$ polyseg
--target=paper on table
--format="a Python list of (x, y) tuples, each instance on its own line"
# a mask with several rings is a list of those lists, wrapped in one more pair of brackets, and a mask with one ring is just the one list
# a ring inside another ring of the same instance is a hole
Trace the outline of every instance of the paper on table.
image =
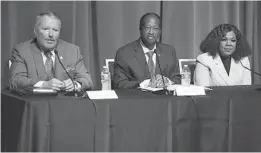
[(118, 97), (114, 90), (101, 90), (97, 91), (86, 91), (90, 99), (118, 99)]
[[(167, 90), (173, 91), (178, 87), (186, 87), (185, 85), (175, 84), (173, 85), (169, 85), (167, 88)], [(194, 86), (194, 88), (201, 87), (202, 87), (206, 90), (212, 90), (212, 89), (204, 86), (190, 85), (188, 86), (187, 87), (188, 87), (193, 88)]]
[(190, 86), (178, 85), (170, 85), (172, 86), (168, 86), (167, 89), (175, 92), (173, 93), (178, 96), (189, 96), (202, 95), (206, 95), (205, 91), (205, 87), (204, 86), (188, 85)]
[(155, 91), (162, 90), (164, 88), (160, 88), (146, 87), (138, 87), (141, 89), (147, 91)]
[[(164, 88), (159, 88), (145, 87), (138, 87), (141, 89), (147, 91), (156, 91), (161, 90)], [(168, 89), (166, 90), (173, 91), (178, 87), (185, 87), (182, 85), (175, 84), (174, 85), (170, 85), (166, 88)], [(204, 88), (206, 90), (213, 90), (210, 88), (202, 86), (191, 85), (186, 87), (195, 88)]]
[(56, 93), (58, 92), (52, 89), (40, 88), (34, 88), (33, 91), (33, 93)]
[(162, 88), (157, 88), (149, 87), (149, 85), (150, 79), (148, 79), (144, 80), (141, 84), (140, 82), (140, 87), (137, 87), (144, 91), (156, 91), (164, 89)]

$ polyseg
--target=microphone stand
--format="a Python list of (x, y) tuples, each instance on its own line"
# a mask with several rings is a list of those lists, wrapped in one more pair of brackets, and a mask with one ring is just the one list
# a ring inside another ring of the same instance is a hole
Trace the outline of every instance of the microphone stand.
[(242, 63), (240, 59), (239, 61), (244, 68), (257, 75), (260, 77), (261, 77), (261, 74), (258, 73), (251, 69), (250, 69), (244, 65)]
[(161, 69), (160, 64), (158, 57), (159, 56), (157, 52), (157, 49), (154, 50), (154, 51), (156, 55), (156, 59), (159, 66), (160, 72), (162, 78), (163, 84), (163, 88), (164, 89), (151, 92), (154, 94), (165, 95), (173, 95), (173, 93), (171, 94), (172, 93), (168, 90), (167, 90), (164, 79), (163, 74)]
[[(54, 51), (56, 55), (59, 62), (65, 71), (68, 76), (72, 82), (73, 84), (73, 88), (74, 88), (72, 93), (73, 95), (73, 96), (78, 97), (79, 96), (76, 90), (74, 81), (73, 80), (71, 77), (62, 63), (58, 55), (58, 51), (56, 50)], [(72, 96), (71, 93), (70, 92), (65, 95)]]
[[(261, 76), (261, 74), (257, 72), (256, 72), (253, 70), (249, 68), (244, 65), (243, 64), (240, 59), (239, 61), (244, 68), (250, 71), (250, 72), (255, 74), (259, 76), (260, 78)], [(261, 88), (256, 89), (259, 91), (261, 91)]]

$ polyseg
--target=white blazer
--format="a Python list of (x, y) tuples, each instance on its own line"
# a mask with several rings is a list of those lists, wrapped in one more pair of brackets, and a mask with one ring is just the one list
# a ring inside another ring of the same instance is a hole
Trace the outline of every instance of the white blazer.
[[(209, 86), (222, 86), (243, 85), (250, 85), (251, 83), (251, 71), (250, 71), (243, 67), (239, 61), (238, 62), (233, 58), (231, 58), (231, 63), (229, 75), (227, 73), (219, 55), (218, 53), (214, 58), (208, 52), (202, 54), (197, 57), (196, 63), (196, 67), (194, 73), (194, 82), (196, 85)], [(248, 57), (245, 57), (240, 60), (245, 67), (250, 68), (250, 63)]]

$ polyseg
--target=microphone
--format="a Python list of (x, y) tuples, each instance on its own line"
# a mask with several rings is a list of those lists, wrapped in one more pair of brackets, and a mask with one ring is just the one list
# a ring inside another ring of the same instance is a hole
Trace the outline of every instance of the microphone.
[(57, 50), (54, 50), (54, 52), (56, 55), (59, 62), (65, 71), (68, 76), (72, 82), (73, 84), (73, 89), (74, 87), (73, 92), (73, 93), (75, 97), (78, 97), (78, 93), (76, 91), (75, 84), (72, 78), (71, 77), (62, 63), (59, 57), (58, 52)]
[(204, 66), (210, 71), (212, 70), (207, 66), (198, 60), (196, 60), (196, 63), (199, 63)]
[(165, 95), (174, 95), (172, 94), (171, 93), (171, 92), (167, 90), (164, 79), (160, 64), (158, 57), (159, 56), (161, 55), (158, 53), (158, 49), (156, 48), (154, 51), (154, 52), (156, 55), (156, 59), (159, 66), (160, 74), (162, 78), (163, 84), (163, 88), (164, 89), (155, 91), (151, 92), (154, 94)]
[(242, 64), (241, 60), (239, 60), (241, 64), (244, 68), (248, 70), (261, 77), (261, 74), (256, 72), (251, 69), (247, 67)]

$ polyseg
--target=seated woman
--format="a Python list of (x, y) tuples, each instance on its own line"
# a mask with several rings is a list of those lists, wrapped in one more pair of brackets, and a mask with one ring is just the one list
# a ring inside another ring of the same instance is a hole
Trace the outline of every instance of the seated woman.
[(250, 64), (249, 60), (247, 56), (250, 55), (251, 51), (249, 46), (247, 42), (243, 37), (241, 33), (236, 26), (229, 24), (222, 24), (217, 26), (212, 30), (201, 44), (199, 49), (204, 53), (197, 57), (196, 64), (194, 75), (194, 82), (196, 85), (209, 86), (221, 86), (244, 85), (251, 85), (251, 73), (250, 68)]

